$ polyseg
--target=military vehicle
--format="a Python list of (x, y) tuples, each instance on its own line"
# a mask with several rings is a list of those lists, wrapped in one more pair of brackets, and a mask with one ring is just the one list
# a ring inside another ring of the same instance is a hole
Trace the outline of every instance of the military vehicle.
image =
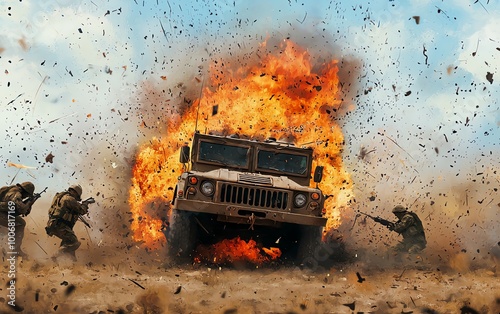
[[(285, 249), (299, 259), (311, 254), (315, 245), (321, 240), (322, 230), (328, 220), (323, 217), (325, 194), (317, 187), (322, 178), (323, 166), (317, 166), (313, 174), (313, 149), (297, 147), (292, 144), (271, 139), (260, 141), (235, 135), (223, 136), (195, 133), (192, 142), (191, 148), (186, 144), (181, 148), (180, 162), (184, 164), (184, 170), (178, 179), (171, 205), (170, 225), (167, 231), (167, 239), (170, 257), (189, 258), (198, 244), (216, 242), (223, 238), (229, 238), (239, 236), (243, 239), (251, 238), (262, 244)], [(310, 186), (312, 173), (315, 187)]]

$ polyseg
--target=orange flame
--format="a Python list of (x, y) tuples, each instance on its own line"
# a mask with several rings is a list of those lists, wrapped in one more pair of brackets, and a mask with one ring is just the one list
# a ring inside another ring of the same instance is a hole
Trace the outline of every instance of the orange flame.
[(178, 160), (180, 146), (190, 139), (196, 127), (203, 133), (209, 131), (225, 134), (238, 133), (261, 139), (270, 137), (291, 140), (300, 146), (313, 146), (315, 150), (315, 165), (324, 165), (323, 180), (319, 185), (325, 194), (332, 195), (325, 201), (325, 209), (328, 220), (326, 231), (340, 226), (342, 209), (348, 206), (353, 196), (351, 178), (344, 169), (341, 155), (344, 138), (341, 130), (334, 120), (342, 103), (340, 97), (337, 61), (333, 60), (316, 64), (311, 64), (311, 57), (307, 51), (290, 41), (286, 41), (277, 53), (267, 53), (257, 64), (244, 67), (240, 64), (232, 66), (229, 61), (214, 61), (210, 69), (210, 81), (204, 89), (201, 98), (196, 101), (180, 115), (170, 116), (166, 137), (154, 139), (148, 144), (142, 146), (136, 158), (129, 198), (133, 218), (132, 227), (134, 240), (144, 242), (147, 247), (152, 248), (165, 242), (163, 233), (159, 231), (162, 225), (162, 219), (167, 213), (165, 208), (154, 211), (157, 203), (167, 203), (172, 197), (172, 190), (181, 171), (181, 166)]
[(260, 264), (274, 260), (281, 256), (281, 252), (279, 248), (259, 248), (254, 240), (250, 240), (247, 242), (238, 237), (233, 239), (226, 239), (219, 242), (208, 247), (200, 246), (197, 250), (199, 255), (194, 259), (199, 262), (204, 261), (219, 264), (231, 264), (237, 262), (250, 262), (256, 264)]

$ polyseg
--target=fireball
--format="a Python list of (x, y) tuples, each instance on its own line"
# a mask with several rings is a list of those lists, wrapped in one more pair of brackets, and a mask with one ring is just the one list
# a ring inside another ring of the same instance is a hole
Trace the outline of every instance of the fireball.
[(222, 134), (242, 134), (258, 139), (262, 139), (271, 137), (293, 141), (296, 146), (312, 146), (315, 151), (315, 165), (324, 165), (324, 175), (319, 187), (329, 196), (325, 203), (325, 214), (328, 219), (326, 230), (337, 228), (341, 224), (342, 209), (346, 208), (353, 197), (351, 178), (344, 168), (341, 155), (344, 141), (342, 130), (334, 120), (341, 105), (337, 60), (332, 60), (313, 65), (309, 52), (288, 39), (276, 53), (269, 52), (253, 65), (243, 66), (232, 66), (221, 61), (214, 61), (210, 68), (208, 82), (204, 84), (200, 98), (195, 101), (179, 115), (172, 116), (168, 122), (167, 131), (161, 138), (154, 139), (141, 147), (136, 157), (129, 197), (133, 219), (131, 227), (134, 240), (142, 242), (147, 248), (155, 248), (165, 243), (165, 235), (161, 232), (169, 206), (162, 207), (157, 204), (167, 204), (173, 196), (172, 190), (182, 169), (178, 159), (180, 147), (189, 140), (196, 128), (201, 132), (216, 132)]
[(232, 264), (236, 262), (250, 262), (256, 264), (262, 264), (271, 260), (275, 260), (281, 256), (281, 251), (277, 248), (272, 247), (270, 248), (259, 248), (257, 244), (254, 240), (244, 241), (238, 237), (233, 239), (226, 239), (208, 247), (200, 246), (198, 249), (198, 256), (194, 259), (199, 262), (204, 261), (216, 264)]

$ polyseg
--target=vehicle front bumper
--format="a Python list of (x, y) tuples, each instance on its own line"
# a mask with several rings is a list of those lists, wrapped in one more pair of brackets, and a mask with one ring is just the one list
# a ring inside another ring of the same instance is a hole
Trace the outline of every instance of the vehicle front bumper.
[(225, 216), (229, 218), (228, 221), (235, 217), (246, 219), (251, 223), (253, 219), (257, 224), (259, 220), (262, 220), (299, 224), (299, 225), (326, 226), (327, 218), (294, 213), (284, 210), (274, 210), (243, 206), (239, 206), (232, 204), (217, 204), (210, 202), (195, 200), (188, 200), (181, 198), (177, 198), (175, 202), (174, 210), (180, 210), (212, 214), (220, 216)]

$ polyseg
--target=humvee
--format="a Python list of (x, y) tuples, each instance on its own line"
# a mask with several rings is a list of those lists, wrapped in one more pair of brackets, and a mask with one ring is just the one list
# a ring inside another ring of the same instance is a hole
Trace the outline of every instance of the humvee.
[(251, 238), (263, 244), (282, 248), (299, 259), (311, 254), (315, 244), (321, 239), (322, 230), (328, 220), (323, 217), (325, 194), (317, 187), (322, 178), (323, 166), (316, 166), (313, 177), (316, 187), (310, 187), (312, 170), (313, 152), (312, 148), (300, 148), (288, 143), (280, 142), (273, 139), (262, 141), (242, 138), (236, 135), (223, 136), (195, 133), (192, 142), (191, 149), (186, 143), (180, 150), (180, 162), (184, 164), (184, 170), (178, 179), (171, 204), (170, 224), (167, 233), (167, 239), (169, 254), (172, 258), (189, 258), (198, 244), (216, 242), (224, 238), (236, 237)]

